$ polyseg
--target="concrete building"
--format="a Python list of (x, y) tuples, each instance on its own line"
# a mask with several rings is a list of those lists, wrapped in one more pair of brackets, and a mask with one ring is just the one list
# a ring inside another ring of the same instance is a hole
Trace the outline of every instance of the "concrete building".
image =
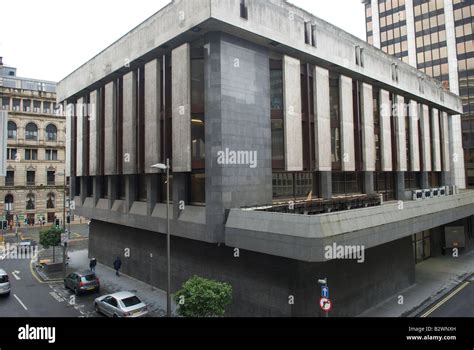
[(62, 176), (56, 176), (55, 173), (64, 173), (65, 149), (65, 116), (56, 112), (56, 83), (26, 78), (21, 78), (16, 75), (16, 68), (4, 65), (0, 57), (0, 108), (3, 112), (8, 114), (6, 177), (0, 177), (0, 216), (6, 216), (11, 226), (30, 224), (38, 224), (44, 221), (53, 223), (55, 218), (62, 218), (63, 208), (64, 180)]
[[(462, 109), (460, 97), (442, 88), (441, 83), (326, 22), (282, 0), (175, 0), (58, 83), (58, 101), (67, 107), (68, 166), (77, 214), (92, 218), (90, 229), (90, 254), (109, 266), (117, 254), (122, 256), (124, 272), (159, 287), (166, 287), (166, 196), (164, 175), (150, 166), (170, 158), (172, 170), (172, 291), (194, 275), (230, 282), (234, 289), (233, 302), (227, 313), (234, 316), (320, 316), (318, 278), (328, 277), (336, 316), (353, 316), (414, 283), (415, 261), (442, 254), (452, 240), (453, 232), (463, 239), (453, 243), (470, 250), (474, 194), (454, 187), (457, 177), (452, 175), (464, 165), (453, 164), (453, 147), (460, 138), (460, 129), (452, 126)], [(359, 263), (346, 254), (330, 255), (332, 247), (364, 248), (365, 256)]]
[(474, 37), (473, 33), (474, 11), (474, 0), (363, 0), (366, 9), (367, 41), (385, 52), (400, 59), (432, 77), (442, 82), (443, 87), (461, 96), (463, 103), (463, 113), (461, 121), (457, 116), (453, 127), (462, 127), (462, 141), (464, 152), (455, 151), (459, 156), (459, 165), (464, 159), (466, 171), (465, 175), (461, 174), (456, 175), (458, 185), (467, 180), (468, 188), (474, 188), (474, 95), (473, 91), (474, 81)]

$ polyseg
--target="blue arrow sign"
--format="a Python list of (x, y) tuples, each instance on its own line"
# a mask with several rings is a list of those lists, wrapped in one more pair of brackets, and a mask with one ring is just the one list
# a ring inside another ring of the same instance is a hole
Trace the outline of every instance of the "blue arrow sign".
[(322, 286), (321, 289), (321, 297), (324, 298), (329, 298), (329, 288), (326, 286)]

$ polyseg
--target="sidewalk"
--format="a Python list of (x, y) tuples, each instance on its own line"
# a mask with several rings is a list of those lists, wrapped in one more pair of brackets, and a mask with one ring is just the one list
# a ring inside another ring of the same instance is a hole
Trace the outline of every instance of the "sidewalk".
[[(450, 256), (443, 256), (429, 259), (415, 266), (415, 284), (407, 289), (400, 292), (381, 303), (357, 316), (360, 317), (415, 317), (424, 309), (438, 300), (448, 293), (474, 272), (474, 251), (464, 253), (458, 258), (454, 258)], [(398, 297), (403, 295), (404, 301), (403, 305), (398, 305)]]
[[(120, 277), (117, 277), (113, 269), (99, 263), (96, 268), (96, 273), (100, 280), (102, 288), (111, 293), (122, 291), (129, 291), (135, 293), (141, 300), (147, 304), (150, 310), (151, 316), (156, 317), (162, 317), (166, 316), (166, 292), (155, 288), (152, 290), (151, 286), (125, 274), (120, 273)], [(89, 265), (88, 250), (70, 251), (69, 254), (70, 259), (69, 264), (69, 271), (78, 271), (87, 270)], [(176, 314), (176, 306), (172, 299), (172, 313), (174, 317)]]

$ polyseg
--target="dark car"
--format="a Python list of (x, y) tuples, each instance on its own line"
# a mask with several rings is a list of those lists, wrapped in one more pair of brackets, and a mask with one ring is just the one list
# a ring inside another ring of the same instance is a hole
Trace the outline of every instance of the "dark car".
[(85, 271), (83, 272), (75, 272), (68, 275), (64, 280), (64, 285), (66, 289), (70, 289), (74, 292), (76, 296), (86, 292), (100, 292), (100, 283), (98, 277), (93, 273), (89, 271)]

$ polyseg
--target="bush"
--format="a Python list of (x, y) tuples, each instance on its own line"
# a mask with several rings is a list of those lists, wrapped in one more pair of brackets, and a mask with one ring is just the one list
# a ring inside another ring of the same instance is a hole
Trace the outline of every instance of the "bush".
[(178, 315), (185, 317), (220, 317), (224, 316), (226, 306), (230, 304), (232, 300), (232, 288), (230, 284), (226, 283), (222, 283), (195, 276), (183, 284), (182, 289), (175, 294), (174, 299), (179, 308), (178, 309)]

